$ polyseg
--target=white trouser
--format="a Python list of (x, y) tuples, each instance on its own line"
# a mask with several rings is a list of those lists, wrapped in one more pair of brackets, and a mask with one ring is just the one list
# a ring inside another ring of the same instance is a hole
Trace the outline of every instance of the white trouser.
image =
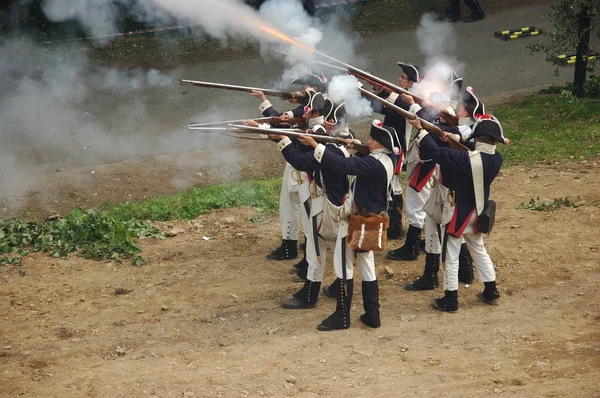
[(425, 249), (426, 253), (435, 254), (441, 254), (441, 244), (439, 235), (438, 226), (428, 215), (426, 215), (425, 222)]
[(426, 214), (423, 210), (423, 206), (429, 197), (431, 191), (429, 181), (420, 192), (418, 192), (409, 186), (406, 191), (406, 218), (411, 226), (421, 229), (423, 229)]
[[(338, 233), (338, 237), (336, 241), (334, 252), (334, 268), (336, 275), (336, 277), (341, 279), (343, 277), (342, 268), (343, 261), (342, 256), (345, 255), (346, 279), (353, 279), (353, 272), (354, 252), (349, 244), (345, 240), (347, 233), (347, 225), (341, 225)], [(373, 250), (368, 252), (355, 253), (359, 272), (363, 281), (376, 281), (376, 276)]]
[(460, 249), (463, 239), (469, 250), (475, 266), (478, 272), (478, 279), (482, 282), (491, 282), (496, 280), (496, 276), (493, 264), (484, 246), (483, 237), (481, 233), (473, 234), (476, 216), (474, 212), (460, 239), (456, 238), (448, 234), (446, 254), (446, 268), (443, 273), (444, 290), (453, 291), (458, 290), (458, 269)]
[(280, 202), (279, 207), (281, 231), (282, 231), (282, 239), (287, 240), (298, 240), (300, 221), (299, 216), (301, 204), (298, 193), (298, 177), (305, 178), (305, 173), (300, 173), (293, 168), (289, 163), (286, 163), (282, 179), (282, 186), (280, 194)]
[[(325, 240), (319, 236), (318, 236), (317, 240), (320, 256), (317, 256), (317, 254), (313, 232), (313, 228), (312, 219), (305, 221), (303, 220), (303, 229), (307, 237), (306, 252), (306, 257), (308, 264), (307, 279), (314, 282), (321, 282), (323, 279), (326, 259), (327, 245)], [(317, 214), (317, 226), (321, 221), (322, 213)], [(306, 214), (303, 210), (302, 215)]]

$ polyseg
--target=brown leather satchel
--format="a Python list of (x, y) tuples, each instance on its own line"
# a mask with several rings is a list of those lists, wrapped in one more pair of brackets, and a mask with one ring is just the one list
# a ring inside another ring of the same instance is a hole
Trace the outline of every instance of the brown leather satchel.
[(389, 218), (387, 212), (382, 212), (379, 214), (368, 214), (367, 216), (359, 215), (351, 215), (348, 230), (348, 242), (353, 250), (371, 251), (381, 251), (385, 250), (387, 239), (387, 230), (389, 226)]

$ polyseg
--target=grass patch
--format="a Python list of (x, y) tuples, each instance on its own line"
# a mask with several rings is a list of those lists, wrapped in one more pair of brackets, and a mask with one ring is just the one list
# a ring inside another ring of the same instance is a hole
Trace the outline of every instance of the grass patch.
[(176, 195), (158, 197), (144, 202), (126, 202), (104, 207), (104, 209), (119, 220), (130, 220), (135, 219), (157, 221), (182, 220), (191, 220), (206, 212), (214, 209), (247, 206), (255, 207), (259, 213), (277, 210), (279, 203), (279, 196), (281, 185), (281, 179), (266, 179), (264, 180), (254, 180), (214, 186), (201, 189), (194, 188)]
[(539, 94), (526, 98), (517, 104), (507, 104), (500, 107), (494, 112), (501, 122), (506, 136), (510, 138), (511, 144), (507, 146), (499, 145), (499, 149), (505, 160), (505, 165), (542, 163), (549, 164), (562, 161), (587, 159), (600, 153), (600, 102), (596, 99), (587, 99), (577, 100), (558, 94)]
[(523, 210), (544, 211), (549, 212), (554, 210), (558, 210), (565, 207), (577, 208), (581, 206), (577, 204), (566, 198), (556, 198), (551, 201), (541, 201), (538, 197), (536, 202), (536, 200), (532, 198), (530, 199), (529, 203), (526, 204), (522, 202), (520, 205), (520, 209)]
[(8, 264), (21, 265), (22, 257), (27, 255), (30, 251), (49, 252), (52, 256), (64, 258), (71, 253), (77, 253), (87, 258), (117, 260), (130, 259), (134, 265), (140, 266), (145, 263), (144, 259), (137, 255), (141, 250), (135, 241), (141, 237), (164, 238), (163, 234), (146, 221), (189, 220), (212, 209), (246, 206), (256, 207), (257, 213), (250, 221), (257, 222), (268, 213), (273, 212), (278, 206), (281, 179), (270, 180), (257, 180), (209, 187), (204, 189), (195, 188), (176, 195), (160, 197), (145, 202), (125, 202), (113, 205), (105, 205), (98, 209), (91, 209), (85, 212), (81, 209), (75, 209), (69, 216), (51, 223), (36, 221), (27, 222), (14, 218), (0, 221), (0, 266)]

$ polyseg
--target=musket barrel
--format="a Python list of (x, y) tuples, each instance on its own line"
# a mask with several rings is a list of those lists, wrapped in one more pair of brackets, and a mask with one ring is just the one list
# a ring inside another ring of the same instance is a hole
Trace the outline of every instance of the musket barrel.
[(227, 84), (219, 83), (208, 82), (189, 80), (182, 79), (181, 82), (183, 84), (188, 84), (200, 87), (222, 89), (236, 91), (248, 92), (249, 93), (253, 91), (262, 91), (266, 95), (275, 96), (283, 98), (291, 98), (293, 97), (292, 93), (281, 91), (260, 88)]
[(355, 75), (360, 78), (364, 78), (364, 79), (387, 88), (395, 92), (412, 96), (416, 102), (424, 102), (423, 98), (390, 82), (380, 78), (367, 72), (350, 65), (325, 54), (317, 51), (314, 52), (314, 53), (331, 60), (347, 68), (350, 73)]

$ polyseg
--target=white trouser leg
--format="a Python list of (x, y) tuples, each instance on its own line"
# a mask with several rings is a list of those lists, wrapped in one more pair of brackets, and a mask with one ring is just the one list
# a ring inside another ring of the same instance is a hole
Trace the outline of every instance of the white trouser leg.
[(292, 166), (288, 163), (286, 163), (282, 179), (282, 186), (280, 194), (279, 212), (280, 214), (280, 222), (282, 233), (282, 239), (287, 240), (298, 240), (299, 233), (300, 203), (298, 192), (298, 184), (294, 182), (292, 174), (294, 170)]
[(448, 234), (447, 241), (445, 269), (443, 271), (443, 283), (445, 291), (453, 291), (458, 290), (458, 269), (460, 249), (462, 238), (456, 238)]
[(432, 254), (441, 254), (441, 246), (440, 239), (438, 231), (438, 225), (426, 214), (425, 223), (425, 252)]
[(483, 236), (481, 233), (475, 234), (470, 233), (466, 235), (464, 232), (463, 236), (469, 250), (478, 274), (479, 281), (484, 282), (491, 282), (496, 280), (496, 273), (492, 262), (485, 248), (483, 240)]
[[(340, 226), (337, 239), (335, 244), (334, 253), (334, 268), (336, 277), (342, 279), (343, 277), (342, 268), (344, 261), (346, 268), (346, 279), (353, 279), (353, 269), (354, 253), (349, 244), (346, 243), (346, 234), (339, 232), (345, 227)], [(347, 234), (347, 226), (346, 228), (346, 232)], [(343, 255), (346, 257), (343, 259)]]
[(374, 254), (373, 250), (368, 252), (361, 252), (357, 253), (357, 257), (358, 269), (360, 274), (363, 281), (369, 282), (377, 280), (376, 275), (374, 258)]
[(424, 225), (426, 213), (423, 211), (423, 207), (430, 194), (430, 188), (428, 182), (419, 193), (409, 186), (406, 192), (406, 218), (411, 226), (422, 229)]
[[(318, 258), (313, 235), (312, 218), (308, 228), (304, 229), (307, 233), (306, 256), (308, 264), (307, 279), (314, 282), (321, 282), (323, 279), (324, 269), (326, 261), (326, 252), (327, 248), (326, 241), (320, 237), (318, 237), (318, 244), (320, 256)], [(317, 226), (320, 221), (322, 213), (317, 216)]]

